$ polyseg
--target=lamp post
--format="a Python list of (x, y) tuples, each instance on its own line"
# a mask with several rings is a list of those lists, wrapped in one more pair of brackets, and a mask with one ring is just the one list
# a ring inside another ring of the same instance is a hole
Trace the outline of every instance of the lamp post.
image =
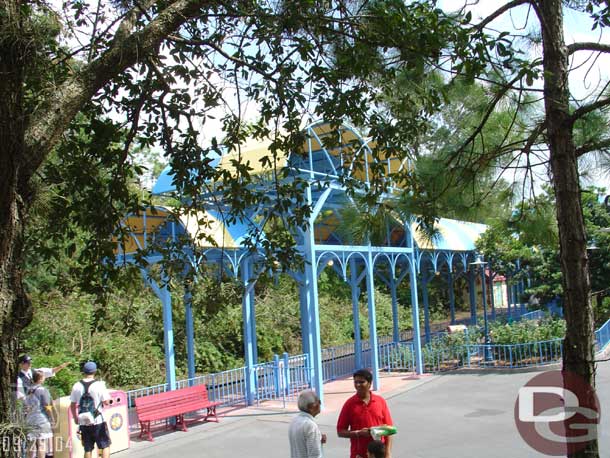
[(482, 255), (477, 256), (477, 260), (469, 264), (476, 268), (480, 266), (482, 285), (482, 300), (484, 319), (484, 360), (488, 362), (493, 360), (491, 349), (491, 344), (489, 334), (487, 314), (486, 307), (487, 309), (486, 290), (485, 267), (488, 263), (482, 260)]

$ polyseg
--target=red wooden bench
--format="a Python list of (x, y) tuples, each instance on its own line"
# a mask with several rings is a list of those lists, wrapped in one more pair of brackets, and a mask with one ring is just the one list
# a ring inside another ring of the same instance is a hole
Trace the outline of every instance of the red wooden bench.
[[(206, 409), (206, 414), (195, 419), (204, 419), (204, 421), (219, 421), (216, 412), (216, 406), (220, 405), (220, 402), (214, 402), (209, 400), (206, 385), (198, 385), (190, 387), (136, 398), (135, 401), (136, 410), (141, 429), (139, 438), (146, 434), (149, 440), (153, 441), (150, 424), (153, 421), (175, 417), (175, 430), (179, 427), (184, 431), (187, 431), (186, 423), (184, 418), (184, 414), (201, 410)], [(207, 420), (212, 417), (214, 420)]]

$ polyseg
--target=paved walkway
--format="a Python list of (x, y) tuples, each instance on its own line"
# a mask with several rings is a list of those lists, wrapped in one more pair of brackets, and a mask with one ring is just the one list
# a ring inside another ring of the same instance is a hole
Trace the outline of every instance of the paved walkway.
[[(399, 432), (396, 437), (393, 458), (450, 458), (469, 457), (528, 458), (544, 456), (531, 449), (519, 436), (513, 420), (513, 409), (518, 389), (537, 373), (530, 371), (470, 371), (462, 370), (448, 374), (418, 377), (404, 374), (383, 374), (381, 393), (387, 400)], [(186, 432), (156, 433), (154, 443), (146, 441), (132, 441), (132, 449), (112, 455), (117, 458), (145, 458), (162, 456), (186, 458), (256, 457), (283, 458), (288, 457), (287, 426), (295, 412), (294, 405), (289, 409), (267, 403), (256, 408), (240, 409), (224, 412), (219, 423), (195, 424)], [(325, 384), (325, 404), (323, 412), (317, 417), (321, 430), (328, 435), (329, 441), (324, 450), (324, 458), (348, 458), (349, 441), (336, 437), (335, 426), (341, 404), (354, 392), (351, 377)], [(610, 458), (610, 362), (598, 363), (597, 385), (602, 408), (602, 421), (600, 429), (600, 448), (602, 458)]]

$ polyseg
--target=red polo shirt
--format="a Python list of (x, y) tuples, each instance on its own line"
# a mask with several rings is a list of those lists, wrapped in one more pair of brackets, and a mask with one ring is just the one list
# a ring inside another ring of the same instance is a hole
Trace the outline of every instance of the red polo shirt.
[[(343, 406), (337, 422), (337, 431), (342, 430), (357, 430), (382, 425), (394, 425), (385, 400), (380, 396), (376, 395), (371, 392), (369, 404), (365, 404), (357, 395), (350, 397)], [(350, 458), (356, 458), (356, 455), (366, 458), (367, 454), (367, 447), (372, 438), (370, 437), (358, 437), (350, 438), (351, 445), (350, 452)], [(385, 436), (381, 439), (385, 442)]]

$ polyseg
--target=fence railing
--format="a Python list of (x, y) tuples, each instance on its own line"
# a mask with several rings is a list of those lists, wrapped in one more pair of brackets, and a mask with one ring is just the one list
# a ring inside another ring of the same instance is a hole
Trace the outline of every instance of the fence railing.
[(596, 346), (597, 351), (601, 352), (606, 350), (606, 349), (610, 343), (610, 318), (595, 332)]
[[(430, 342), (422, 345), (423, 372), (438, 372), (465, 367), (496, 368), (519, 368), (552, 364), (561, 360), (563, 348), (562, 339), (505, 345), (473, 343), (467, 341), (464, 345), (444, 344), (446, 333), (438, 332)], [(254, 402), (258, 403), (269, 400), (293, 403), (301, 390), (311, 385), (312, 369), (306, 354), (290, 356), (286, 353), (281, 357), (275, 356), (273, 361), (258, 364), (252, 367), (254, 384)], [(206, 384), (211, 398), (226, 407), (246, 404), (246, 390), (247, 368), (239, 368), (177, 381), (176, 387), (180, 388), (200, 384)], [(407, 331), (400, 335), (406, 339), (394, 343), (390, 337), (380, 337), (378, 347), (380, 370), (415, 372), (414, 345)], [(352, 374), (355, 369), (354, 343), (322, 349), (323, 382), (326, 382)], [(129, 407), (133, 407), (136, 398), (167, 391), (166, 383), (127, 391)], [(595, 332), (597, 351), (605, 350), (610, 343), (610, 319)], [(361, 359), (363, 367), (372, 367), (371, 352), (368, 340), (363, 340)], [(545, 312), (537, 311), (521, 315), (521, 319), (540, 319)], [(130, 429), (137, 430), (137, 420), (131, 411), (130, 418)]]
[(534, 311), (525, 313), (521, 315), (520, 314), (519, 320), (539, 320), (545, 317), (546, 313), (544, 311), (540, 310), (536, 310)]

